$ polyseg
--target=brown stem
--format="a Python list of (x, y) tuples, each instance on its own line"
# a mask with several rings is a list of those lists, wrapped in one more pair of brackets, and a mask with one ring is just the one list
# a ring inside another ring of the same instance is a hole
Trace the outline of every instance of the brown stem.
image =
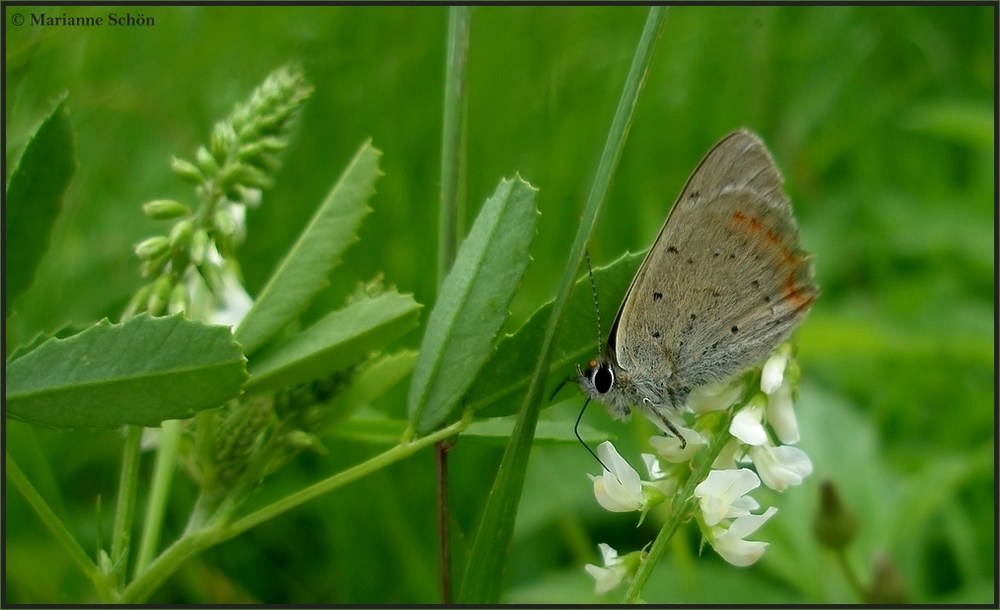
[(437, 484), (438, 531), (439, 537), (439, 569), (441, 581), (441, 589), (442, 603), (450, 605), (452, 601), (452, 596), (450, 538), (449, 521), (447, 465), (447, 453), (452, 447), (454, 443), (446, 439), (435, 443)]

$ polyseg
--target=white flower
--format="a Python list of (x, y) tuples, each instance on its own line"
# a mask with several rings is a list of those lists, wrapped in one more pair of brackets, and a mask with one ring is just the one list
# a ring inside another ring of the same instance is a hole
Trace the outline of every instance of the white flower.
[(710, 470), (708, 477), (695, 488), (694, 494), (699, 500), (705, 523), (709, 528), (728, 518), (749, 515), (751, 511), (759, 508), (759, 504), (751, 497), (746, 494), (760, 485), (760, 479), (751, 469), (739, 469), (735, 470)]
[(692, 389), (687, 398), (687, 406), (692, 409), (695, 413), (699, 414), (711, 411), (723, 410), (728, 408), (738, 401), (744, 389), (743, 383), (738, 380), (736, 382), (730, 381)]
[(694, 457), (707, 442), (701, 434), (694, 430), (677, 425), (677, 430), (685, 440), (685, 445), (682, 449), (682, 441), (672, 433), (662, 436), (655, 436), (650, 439), (650, 443), (664, 459), (672, 463), (679, 463), (688, 461)]
[(645, 503), (642, 491), (642, 485), (639, 475), (624, 459), (617, 451), (611, 441), (604, 441), (598, 448), (598, 457), (607, 469), (599, 476), (588, 475), (593, 480), (595, 495), (600, 505), (607, 510), (615, 512), (628, 512), (642, 510)]
[(751, 445), (762, 445), (768, 441), (768, 435), (762, 424), (764, 416), (766, 405), (763, 395), (757, 394), (735, 415), (730, 425), (730, 433), (744, 443)]
[(642, 457), (645, 463), (650, 476), (650, 482), (643, 482), (643, 486), (647, 491), (646, 495), (647, 503), (651, 503), (650, 498), (649, 488), (657, 489), (662, 495), (663, 499), (671, 497), (676, 493), (677, 487), (677, 481), (672, 478), (668, 478), (668, 473), (663, 470), (658, 459), (654, 455), (647, 453), (643, 453)]
[(662, 468), (656, 456), (644, 452), (641, 456), (645, 464), (650, 475), (650, 480), (653, 481), (666, 478), (667, 474)]
[(214, 324), (231, 326), (235, 330), (249, 311), (253, 304), (253, 300), (246, 291), (235, 273), (227, 267), (222, 272), (223, 292), (220, 296), (220, 301), (216, 310), (208, 316), (207, 321)]
[(712, 470), (729, 470), (738, 468), (737, 461), (742, 461), (744, 456), (744, 449), (738, 438), (733, 437), (726, 443), (713, 463), (711, 467)]
[(813, 468), (810, 460), (804, 452), (796, 447), (786, 446), (775, 447), (768, 445), (750, 448), (750, 456), (754, 463), (761, 480), (766, 486), (777, 491), (783, 491), (790, 486), (798, 485), (811, 473)]
[(776, 507), (769, 507), (762, 515), (747, 515), (738, 517), (732, 521), (728, 528), (712, 527), (711, 532), (710, 542), (718, 554), (730, 564), (739, 567), (749, 566), (758, 560), (763, 554), (768, 543), (760, 541), (748, 541), (743, 538), (753, 533), (778, 511)]
[(771, 425), (780, 441), (785, 444), (793, 444), (799, 441), (799, 433), (793, 405), (791, 384), (783, 383), (767, 396), (767, 420)]
[(640, 562), (642, 552), (635, 552), (619, 557), (616, 550), (604, 543), (600, 543), (598, 546), (602, 556), (603, 567), (590, 564), (585, 565), (585, 569), (595, 580), (595, 593), (599, 595), (611, 591), (633, 575)]
[(778, 387), (782, 385), (789, 354), (787, 349), (779, 348), (768, 358), (763, 367), (761, 377), (761, 391), (767, 394), (773, 393)]

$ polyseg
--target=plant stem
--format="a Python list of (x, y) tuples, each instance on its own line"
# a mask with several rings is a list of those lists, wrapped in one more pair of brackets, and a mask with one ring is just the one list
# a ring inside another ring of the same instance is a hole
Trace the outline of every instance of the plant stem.
[(682, 523), (688, 520), (698, 502), (694, 494), (695, 487), (707, 478), (712, 465), (726, 444), (729, 436), (729, 425), (734, 411), (730, 410), (727, 417), (712, 440), (701, 456), (696, 470), (690, 475), (682, 488), (675, 497), (671, 515), (664, 524), (653, 543), (647, 556), (640, 565), (621, 603), (636, 603), (640, 592), (666, 550), (671, 539)]
[(452, 604), (451, 560), (450, 543), (448, 491), (447, 464), (447, 454), (452, 445), (446, 440), (435, 443), (437, 483), (437, 501), (439, 545), (439, 568), (441, 583), (441, 590), (442, 604)]
[(855, 571), (850, 564), (846, 555), (846, 551), (845, 547), (836, 548), (834, 552), (837, 559), (838, 563), (857, 599), (862, 603), (866, 598), (866, 594), (865, 589), (861, 583)]
[(449, 24), (444, 96), (441, 171), (441, 182), (438, 237), (439, 241), (437, 264), (437, 282), (440, 287), (449, 271), (456, 255), (459, 232), (460, 203), (463, 198), (459, 188), (464, 167), (462, 156), (462, 139), (466, 101), (466, 70), (469, 30), (469, 7), (454, 6), (449, 8)]
[(366, 461), (292, 494), (239, 519), (231, 524), (213, 521), (198, 529), (190, 529), (158, 557), (124, 589), (121, 599), (122, 603), (142, 603), (184, 562), (207, 548), (231, 538), (259, 524), (326, 493), (387, 466), (439, 441), (459, 433), (471, 424), (471, 411), (461, 420), (429, 435), (412, 441), (406, 441)]
[[(461, 190), (464, 168), (462, 149), (466, 103), (466, 72), (469, 30), (469, 8), (462, 6), (451, 6), (449, 10), (449, 21), (443, 113), (440, 208), (439, 212), (438, 287), (442, 285), (455, 260), (459, 237), (464, 195)], [(450, 604), (452, 599), (447, 467), (447, 454), (450, 447), (445, 440), (435, 446), (436, 460), (439, 555), (442, 603)]]
[(143, 426), (129, 425), (126, 432), (116, 510), (113, 528), (110, 555), (115, 585), (119, 588), (124, 586), (127, 569), (130, 542), (137, 494), (141, 441)]
[(14, 485), (65, 549), (71, 559), (92, 582), (103, 601), (110, 602), (117, 601), (117, 594), (111, 587), (107, 586), (107, 579), (95, 562), (88, 556), (86, 552), (68, 529), (37, 491), (10, 455), (6, 454), (6, 470), (7, 480)]
[(153, 558), (159, 544), (168, 499), (176, 462), (181, 431), (181, 422), (177, 420), (169, 420), (162, 423), (159, 444), (143, 528), (135, 570), (135, 574), (140, 574)]

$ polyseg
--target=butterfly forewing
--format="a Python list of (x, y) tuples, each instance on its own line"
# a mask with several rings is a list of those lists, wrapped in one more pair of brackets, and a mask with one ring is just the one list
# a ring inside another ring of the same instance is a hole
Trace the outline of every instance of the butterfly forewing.
[(635, 383), (653, 379), (674, 389), (669, 396), (685, 396), (687, 389), (734, 376), (765, 356), (793, 330), (817, 295), (807, 255), (801, 250), (790, 204), (781, 190), (782, 177), (762, 142), (750, 132), (740, 131), (728, 136), (712, 149), (691, 176), (632, 283), (615, 320), (609, 340), (618, 364)]

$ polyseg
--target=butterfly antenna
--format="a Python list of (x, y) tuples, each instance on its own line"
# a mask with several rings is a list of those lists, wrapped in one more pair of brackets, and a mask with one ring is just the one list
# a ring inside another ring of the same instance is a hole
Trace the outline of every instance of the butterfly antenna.
[(589, 256), (589, 252), (585, 250), (585, 259), (587, 264), (594, 302), (597, 320), (597, 353), (601, 354), (602, 327), (601, 323), (599, 306), (595, 280), (594, 277)]
[(611, 472), (609, 468), (605, 465), (597, 455), (587, 444), (582, 438), (579, 433), (579, 426), (586, 408), (590, 401), (589, 397), (585, 402), (576, 421), (574, 428), (574, 432), (576, 437), (579, 441), (587, 450), (601, 465), (604, 471)]

